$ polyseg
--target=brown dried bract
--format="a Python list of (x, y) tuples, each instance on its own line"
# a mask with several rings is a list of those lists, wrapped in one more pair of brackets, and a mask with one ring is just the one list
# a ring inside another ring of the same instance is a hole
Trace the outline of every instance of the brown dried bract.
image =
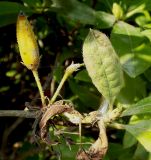
[(108, 148), (108, 142), (106, 134), (106, 131), (103, 120), (102, 119), (98, 121), (98, 125), (99, 129), (100, 130), (98, 139), (92, 144), (88, 151), (80, 150), (77, 154), (77, 155), (76, 159), (79, 160), (102, 160), (106, 153)]

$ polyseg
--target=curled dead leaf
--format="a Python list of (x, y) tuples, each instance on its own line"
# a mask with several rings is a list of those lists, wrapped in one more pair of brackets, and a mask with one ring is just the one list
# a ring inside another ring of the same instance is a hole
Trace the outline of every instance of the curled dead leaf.
[(50, 105), (50, 106), (46, 108), (46, 110), (43, 114), (39, 124), (40, 130), (40, 136), (42, 140), (47, 141), (47, 124), (48, 120), (56, 115), (63, 114), (61, 113), (66, 112), (72, 110), (72, 108), (70, 106), (66, 105), (57, 105), (53, 104), (55, 105)]

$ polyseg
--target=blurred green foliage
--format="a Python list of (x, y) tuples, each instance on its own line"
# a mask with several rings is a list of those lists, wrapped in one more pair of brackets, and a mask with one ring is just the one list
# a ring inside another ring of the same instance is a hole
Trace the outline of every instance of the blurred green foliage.
[[(112, 44), (120, 59), (124, 73), (125, 86), (117, 97), (116, 104), (120, 103), (125, 106), (126, 110), (123, 116), (119, 121), (125, 124), (126, 131), (118, 131), (114, 129), (107, 130), (109, 141), (109, 150), (104, 160), (151, 160), (151, 114), (150, 110), (151, 104), (151, 99), (150, 95), (151, 91), (151, 17), (151, 4), (149, 0), (70, 0), (13, 0), (8, 1), (0, 1), (0, 93), (0, 98), (1, 110), (8, 109), (12, 110), (25, 108), (25, 102), (30, 102), (33, 100), (34, 105), (39, 105), (39, 98), (33, 99), (38, 92), (32, 74), (19, 62), (21, 61), (18, 50), (16, 39), (16, 24), (17, 16), (20, 10), (24, 11), (27, 14), (36, 34), (41, 56), (41, 61), (39, 71), (41, 81), (44, 86), (46, 80), (47, 82), (45, 90), (45, 95), (49, 97), (53, 95), (53, 87), (56, 87), (60, 81), (65, 69), (72, 61), (80, 63), (83, 62), (82, 53), (82, 48), (83, 42), (90, 28), (94, 28), (103, 32), (110, 37)], [(28, 120), (20, 124), (12, 133), (8, 138), (8, 144), (4, 144), (5, 129), (8, 129), (14, 122), (15, 118), (1, 118), (0, 127), (0, 136), (2, 137), (0, 141), (1, 147), (0, 159), (6, 158), (7, 159), (33, 160), (56, 159), (60, 157), (63, 159), (74, 159), (79, 146), (75, 145), (71, 146), (71, 152), (69, 149), (65, 139), (61, 140), (61, 144), (54, 147), (40, 147), (45, 149), (38, 150), (33, 144), (29, 143), (31, 135), (30, 131), (33, 120)], [(64, 99), (68, 99), (72, 101), (78, 110), (82, 112), (87, 112), (95, 110), (99, 107), (101, 100), (101, 95), (94, 86), (91, 81), (86, 70), (84, 69), (74, 74), (66, 83), (62, 90), (61, 95)], [(87, 131), (84, 135), (83, 142), (89, 142), (96, 138), (97, 134), (92, 131)], [(112, 13), (112, 7), (115, 2), (119, 5), (122, 10), (122, 15), (119, 20), (117, 15), (118, 11)], [(69, 135), (71, 139), (77, 142), (78, 137)], [(137, 121), (133, 122), (134, 114), (138, 114)]]

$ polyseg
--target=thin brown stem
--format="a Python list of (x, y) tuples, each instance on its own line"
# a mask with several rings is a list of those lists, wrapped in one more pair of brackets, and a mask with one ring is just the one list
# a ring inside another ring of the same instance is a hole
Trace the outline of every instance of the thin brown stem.
[(32, 111), (17, 110), (1, 110), (0, 113), (0, 117), (17, 117), (32, 118), (36, 118), (37, 115), (39, 111), (34, 111), (30, 112)]

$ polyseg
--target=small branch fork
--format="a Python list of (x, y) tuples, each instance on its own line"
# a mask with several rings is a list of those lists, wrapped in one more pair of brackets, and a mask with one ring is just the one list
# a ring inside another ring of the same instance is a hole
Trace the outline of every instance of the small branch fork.
[[(64, 116), (67, 120), (68, 121), (75, 125), (83, 124), (87, 124), (93, 126), (94, 124), (98, 127), (99, 131), (98, 139), (93, 143), (89, 149), (89, 150), (85, 151), (81, 149), (79, 151), (76, 158), (77, 160), (84, 159), (88, 160), (91, 159), (91, 160), (95, 159), (102, 160), (107, 151), (108, 147), (108, 142), (106, 132), (106, 127), (107, 125), (118, 129), (124, 129), (124, 125), (116, 123), (114, 123), (114, 120), (121, 116), (122, 108), (117, 108), (110, 112), (108, 112), (103, 115), (99, 111), (95, 111), (88, 113), (90, 114), (83, 114), (83, 115), (74, 109), (73, 106), (70, 105), (66, 103), (62, 99), (61, 101), (57, 101), (54, 103), (46, 107), (39, 110), (34, 111), (28, 110), (24, 111), (16, 110), (6, 110), (0, 111), (0, 117), (17, 117), (32, 118), (36, 119), (34, 124), (39, 125), (40, 130), (39, 131), (39, 135), (42, 140), (47, 144), (51, 144), (49, 139), (48, 136), (48, 132), (47, 128), (48, 124), (47, 123), (50, 118), (53, 122), (52, 118), (58, 115)], [(34, 132), (36, 132), (36, 126), (34, 126)]]

